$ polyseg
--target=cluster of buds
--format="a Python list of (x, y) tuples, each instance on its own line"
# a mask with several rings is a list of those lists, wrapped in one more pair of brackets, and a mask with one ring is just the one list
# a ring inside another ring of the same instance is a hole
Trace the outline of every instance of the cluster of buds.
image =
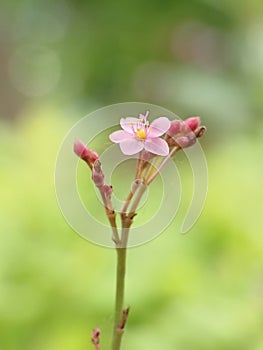
[(176, 120), (172, 120), (170, 127), (167, 132), (165, 138), (166, 141), (170, 147), (177, 146), (181, 148), (186, 148), (191, 146), (195, 143), (197, 138), (201, 137), (204, 133), (206, 129), (205, 126), (200, 125), (200, 117), (190, 117), (184, 121)]
[(101, 163), (99, 159), (99, 155), (95, 151), (88, 149), (86, 145), (82, 141), (76, 140), (74, 143), (74, 151), (77, 156), (87, 163), (90, 168), (92, 172), (92, 179), (95, 185), (99, 190), (101, 194), (104, 205), (108, 213), (113, 211), (111, 202), (112, 186), (108, 185), (104, 183), (104, 174), (102, 170)]
[(191, 146), (195, 143), (197, 138), (201, 137), (204, 133), (206, 129), (205, 126), (200, 125), (200, 117), (191, 117), (183, 121), (177, 120), (173, 120), (170, 125), (170, 127), (167, 132), (165, 136), (165, 140), (170, 147), (176, 146), (182, 148), (186, 148)]

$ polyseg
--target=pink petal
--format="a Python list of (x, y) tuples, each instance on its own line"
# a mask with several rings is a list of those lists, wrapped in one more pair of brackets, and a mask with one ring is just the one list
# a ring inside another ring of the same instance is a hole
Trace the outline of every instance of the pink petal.
[(170, 126), (170, 122), (168, 118), (164, 117), (159, 117), (161, 118), (158, 118), (151, 123), (149, 128), (148, 130), (148, 134), (147, 136), (151, 138), (157, 137), (162, 135), (168, 130)]
[(140, 120), (137, 118), (129, 117), (127, 118), (123, 118), (120, 120), (120, 124), (123, 130), (124, 130), (130, 134), (134, 134), (134, 133), (133, 124), (136, 130), (137, 128), (138, 123), (141, 124)]
[(158, 138), (153, 138), (155, 139), (147, 139), (145, 142), (145, 150), (158, 155), (164, 156), (168, 155), (169, 151), (169, 147), (166, 141), (162, 139)]
[(120, 147), (122, 152), (126, 155), (132, 155), (137, 153), (141, 151), (144, 147), (144, 143), (141, 141), (137, 140), (134, 138), (130, 139), (128, 139), (120, 143)]
[(133, 136), (125, 131), (121, 130), (117, 130), (119, 131), (116, 131), (109, 135), (110, 140), (115, 143), (119, 143), (129, 139), (132, 138), (133, 138)]

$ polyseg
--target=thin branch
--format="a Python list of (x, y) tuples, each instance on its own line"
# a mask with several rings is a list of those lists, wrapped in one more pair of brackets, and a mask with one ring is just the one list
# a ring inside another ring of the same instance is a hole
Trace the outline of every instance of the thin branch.
[(131, 200), (133, 197), (134, 193), (131, 191), (130, 191), (126, 199), (123, 204), (122, 208), (121, 209), (121, 213), (126, 213), (127, 210)]
[(136, 210), (142, 197), (147, 188), (147, 186), (142, 180), (135, 194), (135, 196), (130, 209), (129, 212), (128, 216), (134, 216)]
[(164, 159), (157, 170), (154, 173), (146, 182), (147, 186), (148, 185), (158, 176), (160, 172), (168, 162), (176, 153), (178, 151), (181, 149), (179, 146), (175, 146), (171, 151)]

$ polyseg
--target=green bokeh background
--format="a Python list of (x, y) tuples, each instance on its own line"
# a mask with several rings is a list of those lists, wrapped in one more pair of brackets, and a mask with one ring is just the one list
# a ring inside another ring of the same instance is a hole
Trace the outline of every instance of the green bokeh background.
[[(0, 350), (61, 350), (91, 349), (90, 330), (99, 325), (102, 330), (102, 350), (109, 349), (113, 313), (115, 254), (113, 250), (95, 246), (82, 239), (68, 227), (57, 206), (53, 178), (56, 156), (62, 139), (71, 126), (90, 111), (108, 104), (130, 101), (139, 101), (161, 105), (182, 117), (200, 114), (209, 131), (201, 141), (207, 156), (209, 171), (209, 189), (207, 201), (200, 219), (187, 235), (179, 235), (179, 229), (189, 197), (184, 200), (175, 222), (157, 239), (143, 246), (129, 250), (126, 303), (132, 306), (122, 349), (211, 350), (263, 350), (263, 236), (262, 232), (263, 114), (263, 4), (261, 0), (222, 1), (204, 0), (176, 1), (73, 1), (5, 1), (1, 3), (0, 20), (1, 63), (0, 70), (0, 184), (1, 188), (0, 301)], [(190, 170), (181, 168), (187, 191)]]

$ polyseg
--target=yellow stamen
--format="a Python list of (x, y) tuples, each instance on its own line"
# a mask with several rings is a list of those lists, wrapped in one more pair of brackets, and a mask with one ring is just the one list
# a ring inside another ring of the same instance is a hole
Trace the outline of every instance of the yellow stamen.
[(145, 140), (146, 136), (146, 131), (144, 129), (138, 128), (135, 133), (137, 139), (140, 140)]

